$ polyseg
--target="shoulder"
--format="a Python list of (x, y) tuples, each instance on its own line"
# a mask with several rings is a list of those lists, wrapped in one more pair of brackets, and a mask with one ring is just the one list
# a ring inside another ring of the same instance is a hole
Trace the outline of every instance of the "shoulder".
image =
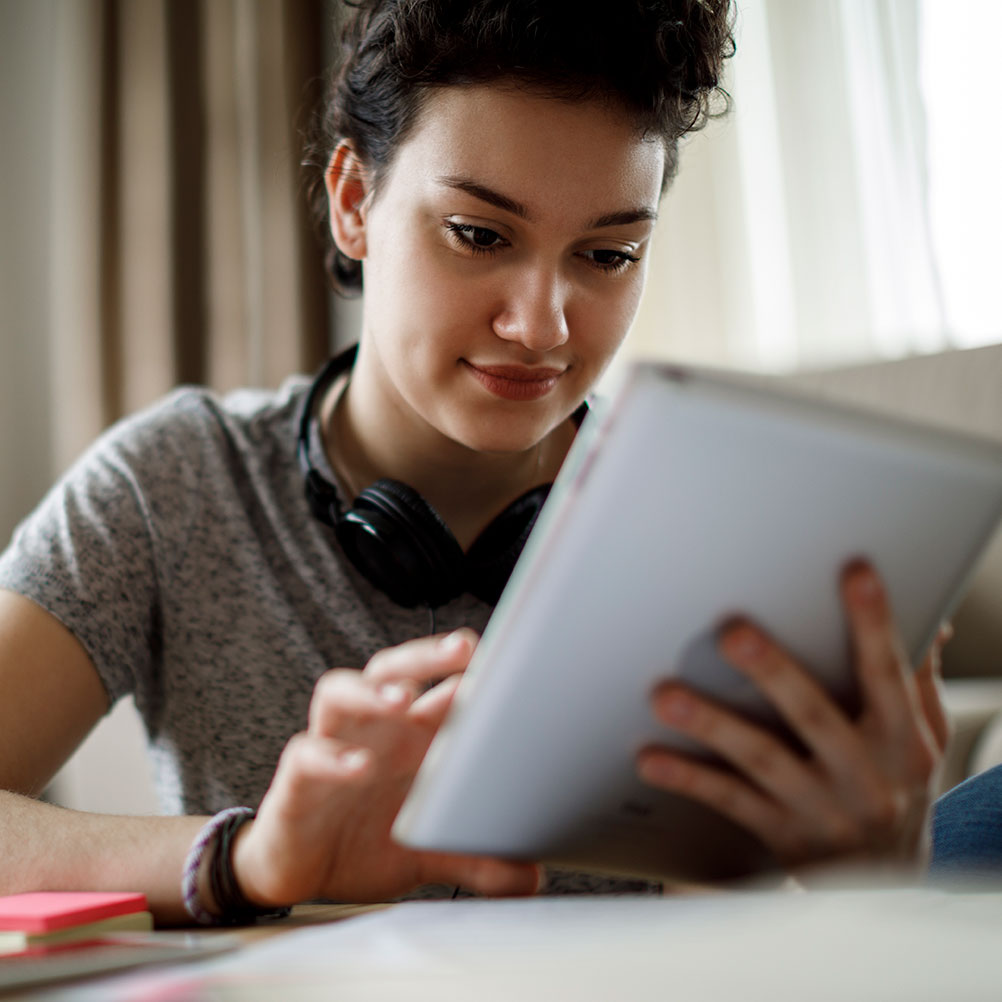
[(287, 437), (294, 423), (308, 384), (302, 377), (293, 377), (277, 390), (243, 389), (224, 394), (199, 386), (181, 386), (149, 407), (121, 420), (102, 436), (103, 443), (121, 447), (153, 441), (189, 452), (194, 444), (215, 443), (228, 439), (263, 442), (273, 437)]
[(103, 434), (60, 479), (36, 514), (49, 510), (53, 518), (69, 520), (79, 533), (81, 525), (129, 526), (149, 537), (155, 550), (183, 549), (195, 526), (207, 520), (215, 523), (241, 515), (264, 498), (287, 491), (295, 470), (295, 441), (298, 412), (308, 383), (294, 378), (277, 390), (244, 390), (224, 395), (199, 387), (182, 386), (145, 409), (118, 421)]
[(84, 466), (111, 465), (128, 476), (145, 482), (170, 481), (189, 472), (198, 474), (210, 464), (231, 465), (257, 465), (294, 452), (297, 418), (308, 384), (304, 378), (294, 377), (277, 390), (239, 390), (223, 395), (203, 387), (181, 386), (146, 409), (122, 419), (105, 432), (83, 458)]

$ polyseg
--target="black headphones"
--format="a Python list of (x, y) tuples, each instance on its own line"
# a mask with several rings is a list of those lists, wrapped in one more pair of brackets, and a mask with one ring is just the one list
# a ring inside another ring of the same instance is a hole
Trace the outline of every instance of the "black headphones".
[[(467, 592), (492, 605), (497, 602), (550, 490), (549, 483), (530, 489), (495, 518), (465, 554), (456, 539), (433, 507), (408, 485), (385, 477), (363, 490), (348, 509), (343, 508), (335, 486), (321, 475), (310, 460), (310, 438), (315, 403), (336, 378), (351, 368), (357, 355), (357, 344), (328, 361), (315, 379), (304, 402), (297, 443), (297, 455), (305, 480), (305, 494), (314, 517), (334, 528), (337, 541), (352, 563), (369, 581), (399, 605), (410, 608), (423, 604), (432, 610)], [(584, 403), (573, 415), (579, 425), (588, 409)]]

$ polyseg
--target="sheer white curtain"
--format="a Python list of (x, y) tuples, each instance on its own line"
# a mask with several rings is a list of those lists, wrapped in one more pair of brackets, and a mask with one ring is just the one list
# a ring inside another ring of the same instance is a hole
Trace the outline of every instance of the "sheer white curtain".
[(1002, 196), (998, 189), (1002, 171), (1002, 131), (998, 126), (1002, 96), (1002, 77), (997, 60), (984, 53), (1002, 37), (1002, 4), (997, 0), (922, 0), (921, 77), (927, 118), (931, 224), (941, 270), (947, 325), (955, 342), (962, 347), (1002, 341), (1002, 297), (999, 293), (999, 273), (1002, 266)]
[[(778, 371), (818, 367), (942, 350), (958, 343), (948, 319), (930, 213), (929, 148), (922, 72), (925, 13), (921, 0), (739, 0), (737, 55), (729, 65), (725, 83), (734, 100), (732, 114), (688, 140), (678, 181), (666, 197), (655, 241), (648, 290), (626, 354), (653, 354), (700, 362)], [(964, 101), (954, 86), (951, 97)]]

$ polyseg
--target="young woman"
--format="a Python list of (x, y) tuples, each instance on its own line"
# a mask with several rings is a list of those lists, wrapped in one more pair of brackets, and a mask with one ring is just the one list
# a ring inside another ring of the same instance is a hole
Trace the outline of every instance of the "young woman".
[[(391, 842), (389, 828), (534, 516), (575, 435), (580, 407), (627, 332), (643, 289), (648, 246), (662, 193), (676, 170), (679, 137), (705, 120), (731, 40), (726, 0), (626, 0), (614, 6), (569, 0), (362, 0), (345, 31), (346, 57), (329, 95), (319, 159), (333, 276), (343, 290), (365, 286), (364, 321), (358, 354), (337, 360), (312, 388), (295, 379), (276, 394), (244, 393), (224, 399), (187, 389), (107, 433), (25, 522), (0, 564), (0, 889), (144, 889), (160, 921), (239, 919), (305, 899), (376, 900), (439, 883), (491, 894), (532, 893), (543, 878), (535, 866), (406, 850)], [(859, 719), (848, 720), (789, 655), (749, 623), (720, 638), (726, 655), (767, 694), (803, 741), (806, 755), (675, 685), (655, 694), (652, 711), (736, 764), (727, 774), (654, 748), (637, 760), (646, 781), (702, 799), (755, 832), (793, 870), (846, 857), (915, 871), (923, 859), (931, 781), (944, 741), (944, 719), (935, 691), (935, 651), (915, 675), (905, 664), (881, 583), (866, 566), (847, 569), (842, 588), (865, 704)], [(173, 818), (115, 818), (65, 812), (32, 799), (113, 701), (131, 692), (144, 719), (165, 808)], [(553, 890), (581, 887), (574, 875), (556, 875)]]

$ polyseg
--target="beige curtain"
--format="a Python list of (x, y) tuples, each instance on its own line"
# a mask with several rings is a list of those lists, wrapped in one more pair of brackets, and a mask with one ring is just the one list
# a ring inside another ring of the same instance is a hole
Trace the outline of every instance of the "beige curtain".
[(60, 470), (109, 422), (152, 401), (179, 382), (199, 382), (224, 390), (243, 385), (275, 385), (293, 371), (311, 371), (326, 355), (331, 341), (322, 255), (310, 229), (299, 168), (301, 137), (323, 68), (323, 41), (330, 29), (321, 0), (76, 0), (55, 4), (56, 52), (52, 288), (53, 463)]

